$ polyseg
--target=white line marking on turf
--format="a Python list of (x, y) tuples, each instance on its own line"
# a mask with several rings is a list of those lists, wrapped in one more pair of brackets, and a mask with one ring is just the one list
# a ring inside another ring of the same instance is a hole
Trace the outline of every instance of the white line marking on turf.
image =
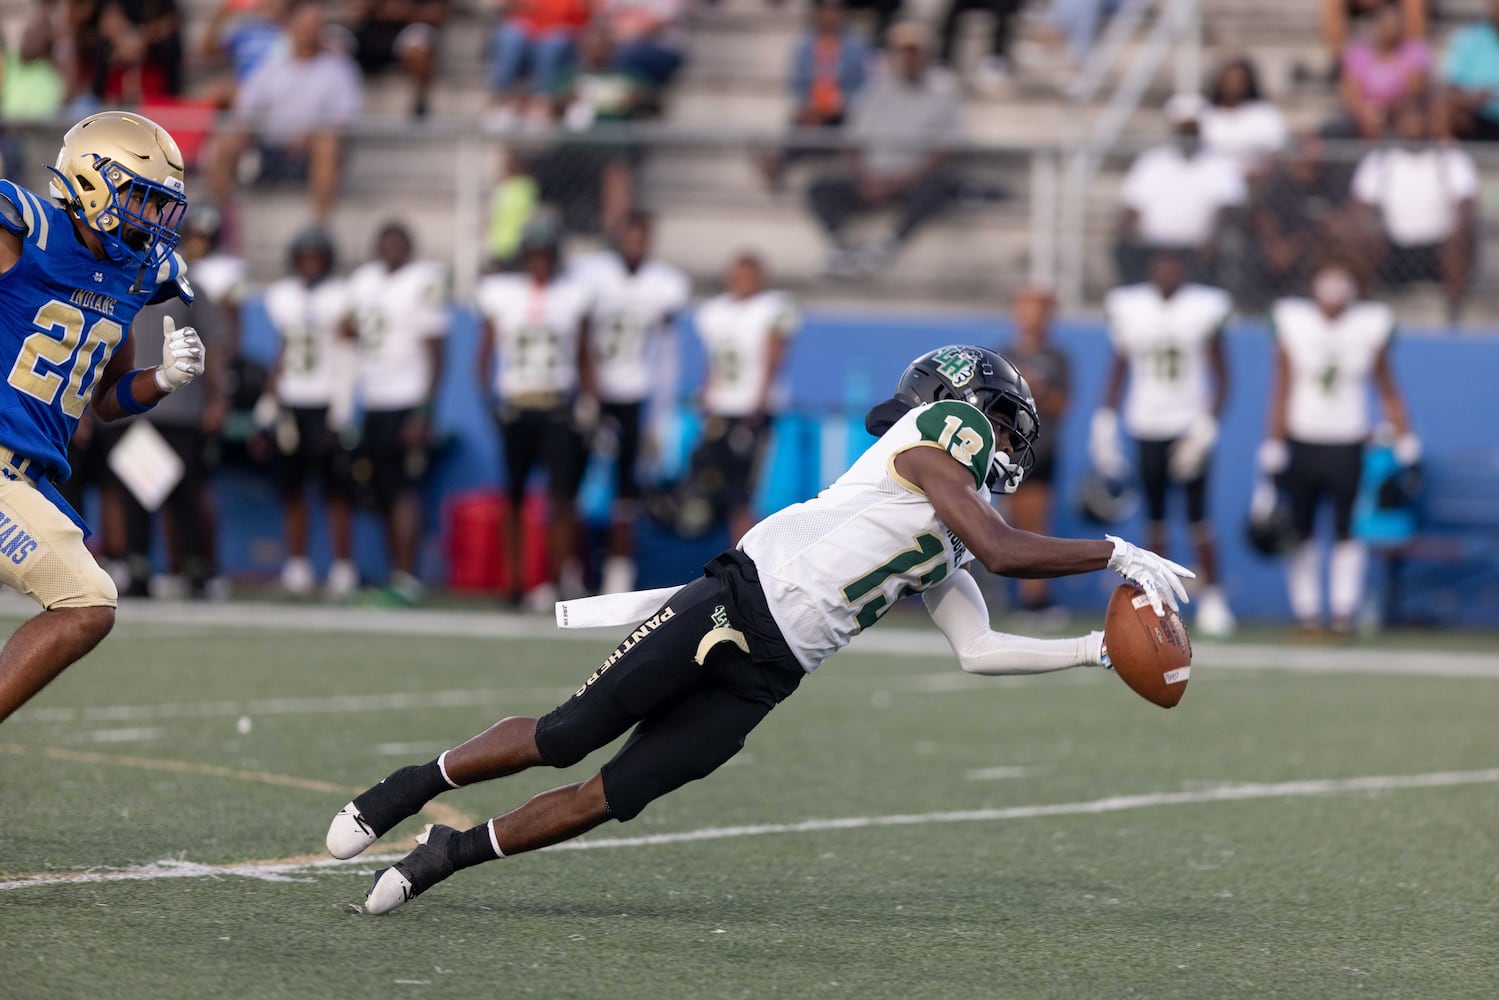
[(231, 717), (266, 715), (375, 712), (411, 709), (459, 708), (515, 702), (553, 702), (572, 693), (573, 687), (475, 689), (395, 693), (288, 697), (242, 701), (224, 701), (76, 707), (48, 707), (23, 710), (16, 717), (40, 722), (65, 723), (80, 721), (140, 721), (175, 718)]
[(427, 741), (425, 742), (389, 742), (377, 744), (374, 749), (375, 755), (388, 756), (412, 756), (438, 752), (448, 749), (451, 744), (438, 742)]
[(88, 733), (88, 737), (91, 742), (101, 743), (144, 742), (158, 739), (166, 734), (166, 730), (158, 727), (132, 727), (128, 728), (95, 730)]
[[(269, 631), (373, 634), (503, 639), (551, 639), (608, 644), (619, 630), (559, 630), (549, 617), (482, 611), (401, 610), (241, 603), (208, 604), (183, 602), (123, 601), (119, 619), (126, 635), (133, 624), (181, 626), (198, 633), (205, 628), (263, 633)], [(1230, 644), (1195, 642), (1194, 666), (1216, 668), (1499, 679), (1499, 655), (1483, 652), (1408, 650), (1360, 646), (1345, 648), (1294, 648), (1279, 644)], [(935, 630), (889, 627), (855, 637), (850, 651), (873, 656), (951, 658), (947, 641)], [(991, 684), (1004, 678), (974, 678)]]
[[(545, 850), (557, 851), (631, 848), (774, 835), (971, 822), (991, 822), (1073, 815), (1093, 815), (1157, 807), (1451, 787), (1499, 783), (1499, 767), (1484, 770), (1306, 780), (1275, 783), (1241, 783), (1184, 791), (1138, 794), (1085, 801), (957, 811), (804, 820), (800, 822), (719, 827), (631, 837), (591, 838), (559, 844)], [(332, 859), (258, 864), (252, 862), (215, 866), (168, 860), (129, 869), (67, 872), (0, 881), (0, 891), (46, 886), (230, 875), (273, 881), (303, 881), (289, 877), (294, 873), (311, 873), (322, 869), (348, 867), (355, 873), (373, 874), (373, 866), (400, 859), (403, 854), (387, 853), (340, 861)]]
[(965, 779), (972, 781), (984, 781), (1003, 780), (1023, 777), (1029, 775), (1033, 769), (1028, 767), (1020, 766), (997, 766), (993, 767), (967, 770), (964, 775)]

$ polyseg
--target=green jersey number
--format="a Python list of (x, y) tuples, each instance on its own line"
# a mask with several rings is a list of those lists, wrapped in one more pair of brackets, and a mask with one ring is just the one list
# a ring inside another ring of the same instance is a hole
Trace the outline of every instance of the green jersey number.
[[(892, 576), (911, 573), (943, 556), (943, 547), (940, 537), (930, 532), (924, 532), (913, 538), (914, 546), (901, 551), (842, 588), (842, 594), (850, 608), (857, 607), (855, 619), (861, 631), (876, 623), (893, 603), (883, 587)], [(917, 578), (916, 585), (903, 584), (893, 597), (896, 601), (919, 592), (941, 581), (947, 575), (949, 568), (946, 561), (937, 563)]]
[(1172, 382), (1176, 381), (1182, 376), (1182, 351), (1175, 345), (1168, 345), (1155, 351), (1152, 356), (1154, 364), (1154, 374), (1159, 381)]
[(992, 457), (994, 445), (993, 428), (987, 417), (974, 406), (963, 401), (945, 400), (931, 405), (916, 418), (916, 427), (924, 442), (929, 442), (942, 449), (974, 474), (977, 486), (985, 481)]

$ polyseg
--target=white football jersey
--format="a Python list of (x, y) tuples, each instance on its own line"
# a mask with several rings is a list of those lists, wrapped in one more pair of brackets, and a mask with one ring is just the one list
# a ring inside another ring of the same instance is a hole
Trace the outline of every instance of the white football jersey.
[(358, 395), (367, 409), (382, 410), (406, 409), (427, 403), (433, 375), (428, 341), (446, 336), (448, 329), (447, 294), (448, 283), (445, 267), (436, 261), (411, 261), (392, 273), (378, 260), (361, 265), (347, 278), (351, 312), (358, 335)]
[(809, 672), (883, 615), (900, 598), (927, 590), (973, 558), (964, 545), (942, 525), (926, 495), (895, 472), (894, 457), (912, 447), (940, 447), (973, 471), (976, 487), (987, 502), (989, 492), (984, 484), (994, 449), (993, 427), (982, 412), (967, 402), (947, 400), (910, 410), (853, 463), (849, 470), (812, 500), (787, 507), (758, 523), (744, 537), (739, 546), (755, 563), (770, 610), (799, 663)]
[(1181, 436), (1197, 418), (1211, 410), (1208, 349), (1232, 313), (1232, 300), (1223, 289), (1187, 283), (1168, 299), (1149, 283), (1115, 288), (1106, 295), (1105, 308), (1114, 349), (1129, 362), (1129, 386), (1122, 420), (1127, 433), (1140, 440), (1166, 440)]
[(281, 368), (276, 384), (276, 398), (285, 405), (295, 407), (318, 407), (331, 405), (337, 384), (337, 367), (348, 359), (341, 347), (341, 327), (350, 307), (345, 283), (332, 277), (310, 288), (300, 278), (286, 277), (267, 287), (264, 303), (268, 316), (279, 336), (281, 345)]
[(684, 272), (666, 263), (647, 259), (634, 271), (628, 270), (619, 254), (605, 251), (576, 259), (568, 272), (587, 289), (593, 302), (590, 338), (600, 399), (606, 402), (631, 403), (642, 401), (652, 394), (659, 374), (658, 359), (672, 332), (666, 324), (688, 304), (692, 285)]
[(482, 317), (492, 325), (499, 362), (494, 385), (500, 400), (532, 394), (572, 393), (578, 387), (578, 349), (591, 303), (587, 289), (579, 282), (561, 276), (545, 286), (537, 286), (528, 275), (495, 275), (484, 278), (476, 291), (476, 303)]
[[(754, 413), (765, 390), (766, 366), (772, 339), (794, 337), (800, 322), (799, 311), (789, 295), (781, 291), (767, 290), (745, 299), (737, 299), (727, 294), (720, 295), (703, 304), (696, 314), (696, 326), (708, 355), (708, 381), (705, 394), (705, 409), (709, 415), (728, 417), (750, 416)], [(785, 404), (786, 388), (782, 377), (771, 390), (769, 398), (772, 412)]]
[(247, 263), (243, 259), (216, 252), (191, 263), (192, 281), (197, 290), (213, 304), (223, 306), (238, 306), (245, 298), (249, 289), (249, 276)]
[(1380, 352), (1391, 340), (1397, 321), (1389, 306), (1374, 302), (1355, 302), (1335, 319), (1329, 319), (1313, 301), (1298, 298), (1281, 300), (1273, 306), (1271, 316), (1276, 339), (1291, 361), (1286, 435), (1300, 442), (1323, 444), (1345, 444), (1365, 441), (1370, 431), (1369, 394), (1371, 375)]

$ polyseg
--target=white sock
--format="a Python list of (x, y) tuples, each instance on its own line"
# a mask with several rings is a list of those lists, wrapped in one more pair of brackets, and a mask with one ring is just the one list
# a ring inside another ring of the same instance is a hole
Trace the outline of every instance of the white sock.
[(1286, 563), (1289, 598), (1294, 617), (1300, 622), (1317, 622), (1321, 616), (1320, 552), (1316, 539), (1309, 539), (1287, 557)]
[(494, 823), (492, 821), (486, 824), (489, 835), (491, 845), (495, 853), (497, 859), (504, 859), (506, 856), (500, 847), (495, 836)]
[(456, 789), (460, 786), (450, 778), (446, 769), (445, 762), (445, 758), (450, 751), (444, 751), (437, 760), (438, 767), (443, 778), (451, 787)]
[(1329, 601), (1331, 617), (1337, 622), (1350, 622), (1358, 611), (1364, 588), (1367, 550), (1362, 542), (1351, 539), (1337, 542), (1332, 547), (1329, 563)]

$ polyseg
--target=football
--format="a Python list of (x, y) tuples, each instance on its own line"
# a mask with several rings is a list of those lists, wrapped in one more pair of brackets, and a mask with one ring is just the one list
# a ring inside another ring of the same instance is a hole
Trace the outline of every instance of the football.
[(1126, 582), (1115, 589), (1106, 612), (1105, 639), (1114, 670), (1132, 690), (1150, 702), (1164, 708), (1174, 707), (1182, 698), (1190, 675), (1191, 649), (1189, 637), (1179, 614), (1168, 607), (1164, 616), (1158, 617), (1140, 587)]

